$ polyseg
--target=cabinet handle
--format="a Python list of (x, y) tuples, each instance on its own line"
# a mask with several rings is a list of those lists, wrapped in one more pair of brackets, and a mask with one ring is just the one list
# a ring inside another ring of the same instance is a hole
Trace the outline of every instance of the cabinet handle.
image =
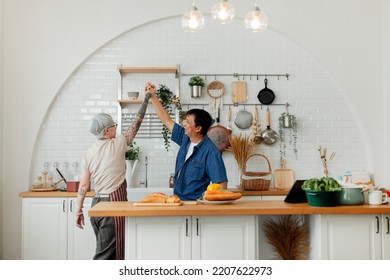
[(63, 212), (66, 212), (66, 204), (64, 199), (63, 202)]
[(200, 219), (196, 218), (196, 235), (199, 236), (199, 220)]
[(377, 230), (376, 232), (378, 235), (379, 231), (379, 217), (378, 216), (374, 217), (376, 218), (377, 226)]
[(73, 212), (73, 200), (71, 200), (70, 203), (70, 212)]
[(188, 219), (186, 219), (186, 236), (188, 236)]
[(386, 234), (390, 234), (390, 221), (389, 217), (386, 217), (387, 223), (387, 230)]

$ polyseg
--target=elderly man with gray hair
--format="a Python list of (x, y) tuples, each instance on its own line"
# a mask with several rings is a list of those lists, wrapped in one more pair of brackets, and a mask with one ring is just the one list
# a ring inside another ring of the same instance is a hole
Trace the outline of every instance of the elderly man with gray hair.
[[(84, 216), (82, 210), (85, 196), (90, 187), (91, 181), (94, 181), (95, 185), (94, 189), (96, 194), (92, 202), (92, 206), (102, 201), (127, 201), (127, 196), (125, 176), (126, 169), (125, 160), (125, 155), (128, 146), (134, 139), (143, 120), (151, 93), (146, 90), (144, 100), (132, 124), (124, 134), (116, 136), (116, 129), (117, 125), (110, 115), (103, 113), (97, 114), (92, 120), (90, 132), (96, 136), (98, 140), (87, 151), (82, 160), (82, 173), (77, 198), (77, 205), (75, 210), (76, 220), (76, 225), (81, 228), (85, 225)], [(92, 217), (91, 222), (96, 238), (96, 251), (93, 259), (97, 260), (106, 259), (115, 259), (120, 260), (124, 259), (124, 217)]]

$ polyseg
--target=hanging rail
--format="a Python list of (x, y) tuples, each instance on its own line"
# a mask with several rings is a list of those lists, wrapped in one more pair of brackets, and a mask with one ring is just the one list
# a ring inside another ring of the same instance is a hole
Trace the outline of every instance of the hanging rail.
[(264, 78), (271, 77), (277, 77), (278, 79), (281, 77), (286, 77), (287, 80), (289, 80), (289, 76), (291, 75), (287, 73), (283, 74), (247, 74), (249, 73), (243, 74), (238, 73), (226, 74), (210, 74), (212, 73), (207, 74), (203, 74), (185, 73), (180, 74), (183, 76), (192, 76), (197, 75), (205, 77), (214, 77), (216, 80), (216, 77), (224, 76), (227, 77), (234, 77), (239, 79), (241, 76), (243, 80), (244, 79), (248, 76), (251, 80), (253, 78), (251, 77), (256, 77), (258, 81), (259, 77), (266, 77)]
[[(260, 106), (261, 110), (262, 109), (264, 105), (265, 107), (272, 106), (286, 106), (287, 109), (290, 105), (287, 101), (286, 103), (274, 103), (266, 105), (265, 104), (257, 103), (241, 103), (237, 104), (233, 103), (224, 103), (223, 106), (232, 106), (236, 107), (241, 106)], [(209, 105), (210, 104), (200, 103), (190, 103), (182, 102), (182, 106), (202, 106), (204, 107)]]

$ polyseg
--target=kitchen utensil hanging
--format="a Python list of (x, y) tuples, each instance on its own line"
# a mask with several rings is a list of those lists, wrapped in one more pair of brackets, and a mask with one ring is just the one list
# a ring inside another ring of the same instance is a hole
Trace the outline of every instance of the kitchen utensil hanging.
[(275, 131), (273, 131), (270, 127), (270, 113), (269, 108), (267, 108), (266, 115), (266, 123), (267, 127), (261, 134), (262, 139), (263, 137), (263, 142), (268, 145), (271, 145), (275, 143), (277, 139), (277, 135)]
[(218, 125), (211, 127), (208, 132), (208, 137), (212, 140), (219, 150), (220, 151), (222, 152), (228, 148), (230, 144), (229, 139), (230, 132), (226, 127)]
[(207, 93), (210, 97), (209, 104), (212, 115), (216, 117), (219, 108), (221, 110), (223, 107), (223, 97), (225, 90), (224, 84), (222, 82), (218, 81), (214, 81), (207, 85)]
[(275, 98), (275, 95), (273, 91), (267, 87), (268, 81), (268, 80), (266, 77), (264, 80), (265, 88), (264, 88), (261, 90), (259, 92), (257, 97), (261, 104), (266, 105), (271, 105)]
[(235, 125), (239, 128), (243, 130), (249, 129), (251, 127), (253, 119), (253, 115), (245, 109), (245, 106), (244, 108), (238, 111), (235, 116), (234, 121)]
[(230, 133), (232, 133), (233, 130), (231, 124), (231, 117), (232, 111), (230, 106), (229, 105), (228, 112), (228, 124), (227, 128)]

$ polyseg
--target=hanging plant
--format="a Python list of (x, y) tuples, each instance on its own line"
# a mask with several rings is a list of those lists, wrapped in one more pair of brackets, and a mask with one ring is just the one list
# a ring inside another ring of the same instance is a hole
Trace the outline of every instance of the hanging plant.
[[(287, 144), (292, 147), (294, 153), (297, 160), (298, 153), (297, 144), (297, 123), (296, 118), (294, 115), (287, 112), (285, 112), (280, 115), (279, 120), (279, 133), (280, 159), (282, 160), (286, 158), (286, 152)], [(287, 138), (288, 136), (288, 140), (287, 142)]]
[[(175, 95), (166, 85), (162, 84), (160, 84), (158, 90), (157, 88), (156, 94), (162, 105), (168, 113), (169, 115), (173, 115), (174, 111), (173, 112), (172, 104), (175, 103), (180, 115), (182, 112), (182, 107), (180, 102), (180, 98), (176, 96)], [(167, 127), (163, 126), (162, 130), (162, 134), (164, 139), (164, 145), (166, 150), (168, 151), (170, 146), (170, 143), (171, 133)]]

